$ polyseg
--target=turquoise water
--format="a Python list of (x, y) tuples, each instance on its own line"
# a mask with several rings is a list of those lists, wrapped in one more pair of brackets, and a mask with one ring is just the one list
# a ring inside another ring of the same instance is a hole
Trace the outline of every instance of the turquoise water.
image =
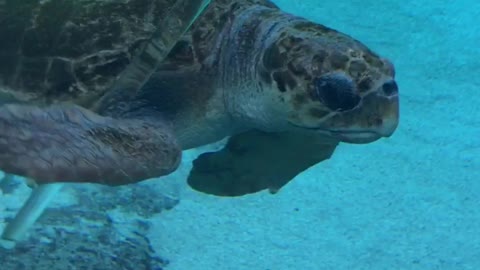
[[(40, 253), (49, 250), (65, 258), (65, 246), (85, 240), (92, 250), (114, 248), (100, 242), (94, 237), (115, 231), (112, 242), (136, 237), (135, 232), (146, 235), (155, 255), (169, 261), (151, 265), (173, 270), (193, 270), (216, 269), (249, 270), (398, 269), (441, 270), (480, 269), (480, 2), (473, 0), (433, 1), (312, 0), (308, 1), (276, 0), (283, 9), (339, 30), (360, 40), (395, 64), (401, 99), (401, 124), (393, 136), (368, 145), (341, 145), (332, 158), (306, 171), (275, 195), (260, 193), (234, 199), (213, 197), (193, 192), (183, 183), (191, 162), (201, 150), (189, 151), (179, 171), (158, 183), (145, 183), (116, 192), (101, 190), (102, 201), (88, 201), (85, 197), (100, 198), (99, 191), (79, 186), (69, 186), (53, 203), (45, 218), (37, 224), (32, 235), (43, 236), (32, 239), (26, 252), (0, 251), (0, 258), (12, 260), (16, 256), (35, 269), (29, 260), (46, 258)], [(14, 192), (6, 194), (0, 199), (5, 219), (11, 217), (29, 191), (24, 187), (17, 187)], [(44, 263), (51, 269), (67, 269), (50, 259)], [(141, 256), (128, 249), (119, 255), (126, 258)], [(51, 249), (54, 235), (63, 239)], [(77, 236), (95, 234), (89, 241)], [(152, 193), (145, 194), (144, 187), (151, 189)], [(149, 269), (137, 264), (138, 269)]]

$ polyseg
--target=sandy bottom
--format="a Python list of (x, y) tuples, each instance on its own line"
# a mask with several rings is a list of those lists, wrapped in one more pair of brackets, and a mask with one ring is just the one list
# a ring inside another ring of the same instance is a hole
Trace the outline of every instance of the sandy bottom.
[(180, 198), (179, 206), (154, 216), (148, 235), (155, 250), (170, 261), (168, 270), (185, 270), (224, 269), (245, 270), (392, 269), (456, 269), (480, 269), (480, 91), (480, 28), (478, 22), (480, 15), (480, 3), (474, 0), (452, 1), (452, 7), (440, 1), (377, 1), (370, 0), (332, 1), (307, 1), (277, 0), (284, 9), (348, 33), (395, 62), (401, 94), (401, 125), (393, 137), (368, 145), (341, 145), (330, 160), (317, 165), (299, 176), (276, 195), (261, 193), (233, 199), (213, 197), (193, 192), (184, 183), (190, 160), (198, 153), (193, 151), (186, 154), (186, 162), (178, 172), (160, 181), (170, 184)]

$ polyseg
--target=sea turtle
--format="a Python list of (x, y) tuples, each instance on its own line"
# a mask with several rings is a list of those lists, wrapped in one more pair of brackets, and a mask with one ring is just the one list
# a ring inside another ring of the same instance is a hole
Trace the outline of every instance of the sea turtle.
[[(216, 152), (202, 154), (195, 160), (188, 181), (191, 187), (199, 191), (222, 196), (238, 196), (266, 189), (275, 192), (303, 170), (330, 157), (339, 142), (356, 143), (369, 143), (391, 135), (397, 127), (399, 110), (398, 89), (392, 64), (352, 37), (325, 26), (285, 12), (268, 0), (213, 0), (188, 31), (177, 43), (147, 82), (139, 90), (121, 86), (119, 91), (109, 92), (96, 100), (88, 110), (77, 105), (55, 105), (44, 107), (21, 105), (7, 105), (0, 107), (0, 170), (30, 177), (41, 183), (68, 182), (100, 183), (113, 186), (133, 183), (174, 172), (179, 164), (182, 149), (189, 149), (230, 137), (224, 149)], [(54, 92), (55, 99), (69, 92)], [(107, 70), (114, 69), (117, 65), (113, 64)]]

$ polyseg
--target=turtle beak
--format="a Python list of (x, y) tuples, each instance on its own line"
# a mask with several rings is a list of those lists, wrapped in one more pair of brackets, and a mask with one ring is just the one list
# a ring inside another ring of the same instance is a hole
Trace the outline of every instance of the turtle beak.
[(395, 131), (399, 123), (399, 102), (398, 93), (386, 95), (381, 91), (376, 91), (362, 98), (362, 104), (356, 109), (336, 116), (330, 119), (333, 123), (342, 123), (339, 128), (329, 130), (333, 136), (344, 142), (350, 143), (361, 144), (369, 143), (377, 140), (383, 137), (390, 137)]

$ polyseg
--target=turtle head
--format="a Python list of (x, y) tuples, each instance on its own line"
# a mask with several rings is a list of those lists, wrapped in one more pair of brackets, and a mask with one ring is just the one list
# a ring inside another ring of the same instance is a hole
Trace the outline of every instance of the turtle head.
[(394, 78), (394, 67), (389, 61), (379, 56), (358, 41), (348, 36), (323, 26), (306, 21), (300, 21), (282, 29), (278, 36), (265, 47), (262, 57), (261, 77), (279, 97), (289, 126), (295, 130), (306, 130), (321, 133), (344, 142), (357, 143), (366, 143), (374, 141), (382, 137), (389, 137), (395, 130), (398, 124), (399, 105), (397, 84)]

